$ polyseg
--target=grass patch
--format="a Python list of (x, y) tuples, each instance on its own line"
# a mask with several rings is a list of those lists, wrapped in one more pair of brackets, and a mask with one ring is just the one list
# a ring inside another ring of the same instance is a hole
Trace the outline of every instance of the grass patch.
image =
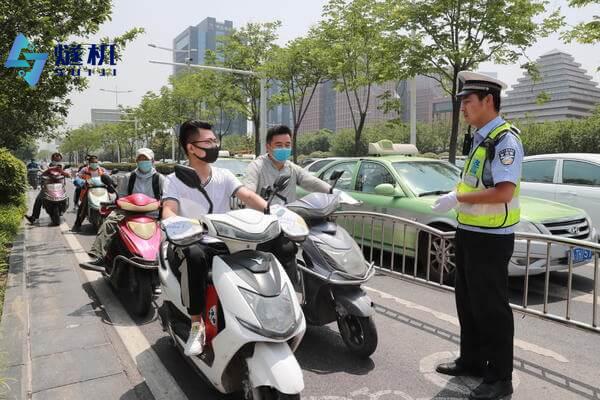
[(25, 201), (23, 197), (17, 204), (0, 204), (0, 316), (2, 315), (4, 302), (5, 288), (8, 271), (8, 259), (12, 242), (17, 232), (24, 214), (26, 211)]

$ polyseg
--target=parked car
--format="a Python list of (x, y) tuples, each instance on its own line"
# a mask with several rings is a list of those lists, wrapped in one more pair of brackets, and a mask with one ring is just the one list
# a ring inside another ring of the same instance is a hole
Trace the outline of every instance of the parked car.
[[(333, 160), (315, 174), (326, 182), (335, 171), (343, 171), (335, 186), (364, 203), (357, 208), (346, 206), (345, 210), (369, 211), (403, 217), (446, 231), (455, 230), (457, 226), (455, 210), (442, 214), (432, 211), (431, 206), (441, 194), (447, 193), (455, 188), (459, 180), (461, 170), (445, 161), (397, 155), (385, 155)], [(551, 201), (521, 196), (522, 218), (516, 231), (555, 235), (585, 240), (597, 240), (596, 230), (592, 227), (589, 216), (581, 209)], [(569, 257), (573, 257), (575, 268), (591, 261), (591, 252), (576, 248), (570, 256), (567, 246), (551, 246), (550, 271), (568, 269)], [(426, 267), (428, 238), (426, 234), (416, 235), (416, 230), (408, 229), (406, 236), (406, 256), (414, 257), (417, 239), (419, 242), (419, 264)], [(384, 228), (383, 250), (402, 254), (404, 241), (404, 229), (398, 228), (394, 231), (389, 222)], [(517, 239), (509, 270), (511, 276), (525, 275), (527, 241)], [(532, 241), (529, 273), (533, 275), (545, 272), (546, 264), (546, 244)], [(365, 243), (370, 243), (372, 235), (375, 247), (381, 248), (382, 227), (380, 223), (375, 222), (371, 230), (371, 221), (366, 221), (368, 229), (355, 232), (354, 226), (346, 227), (357, 237), (365, 236)], [(435, 280), (439, 278), (442, 253), (439, 240), (431, 239), (431, 277)], [(453, 246), (448, 246), (446, 255), (448, 262), (444, 273), (450, 283), (453, 278), (454, 271), (453, 256)], [(306, 193), (299, 188), (300, 196)]]
[(530, 196), (557, 201), (583, 209), (590, 215), (593, 226), (600, 232), (600, 154), (591, 154), (579, 153), (577, 154), (550, 154), (525, 157), (523, 165), (523, 182), (521, 188), (522, 193)]
[(230, 171), (239, 178), (244, 175), (248, 166), (252, 161), (252, 159), (242, 158), (220, 157), (215, 162), (213, 165), (220, 168), (226, 169)]
[(314, 175), (314, 174), (333, 161), (340, 159), (341, 158), (324, 158), (320, 159), (315, 159), (309, 163), (301, 166), (310, 173)]

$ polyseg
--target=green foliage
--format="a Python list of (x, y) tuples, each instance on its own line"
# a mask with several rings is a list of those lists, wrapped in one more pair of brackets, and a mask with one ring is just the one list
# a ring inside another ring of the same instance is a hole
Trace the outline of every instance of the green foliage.
[(13, 155), (5, 148), (0, 148), (0, 204), (20, 204), (26, 191), (27, 186), (26, 167), (24, 163)]
[(550, 153), (568, 153), (573, 152), (596, 153), (600, 153), (600, 113), (598, 112), (589, 117), (584, 119), (538, 123), (534, 123), (526, 121), (514, 121), (521, 131), (521, 135), (526, 155), (530, 155)]
[[(402, 79), (407, 77), (404, 58), (406, 36), (398, 33), (401, 29), (396, 29), (392, 36), (386, 24), (387, 6), (381, 2), (375, 2), (371, 0), (331, 0), (324, 8), (323, 19), (318, 28), (318, 33), (328, 47), (326, 52), (329, 78), (334, 81), (334, 85), (337, 91), (344, 93), (350, 110), (354, 134), (352, 138), (343, 133), (354, 147), (353, 154), (358, 155), (364, 153), (364, 141), (362, 135), (369, 108), (373, 102), (372, 98), (378, 95), (372, 91), (373, 84), (385, 82), (394, 79)], [(347, 144), (342, 144), (336, 137), (341, 152), (348, 154)], [(398, 21), (405, 21), (404, 16), (397, 14)]]
[(306, 133), (298, 135), (297, 142), (297, 151), (298, 155), (306, 155), (318, 151), (325, 152), (329, 152), (331, 146), (330, 142), (334, 134), (334, 133), (325, 129), (318, 132), (312, 133)]
[(231, 135), (223, 138), (221, 145), (221, 150), (226, 150), (233, 154), (252, 154), (254, 149), (253, 142), (252, 138), (245, 135)]
[[(235, 29), (229, 34), (218, 39), (217, 54), (223, 62), (217, 62), (216, 65), (239, 70), (252, 71), (266, 75), (264, 70), (272, 52), (277, 48), (275, 42), (278, 38), (277, 31), (281, 25), (279, 21), (263, 23), (249, 23), (240, 29)], [(240, 108), (245, 116), (254, 123), (254, 132), (259, 132), (260, 122), (260, 111), (259, 107), (260, 91), (260, 83), (258, 77), (236, 74), (227, 74), (223, 76), (228, 80), (233, 87), (240, 88), (242, 95), (236, 99)], [(255, 134), (254, 151), (257, 155), (260, 149), (259, 144), (259, 136)]]
[[(2, 128), (0, 135), (0, 146), (15, 150), (30, 140), (45, 136), (52, 137), (56, 135), (58, 128), (62, 125), (71, 105), (69, 98), (71, 92), (84, 90), (87, 86), (88, 80), (82, 77), (58, 76), (52, 73), (55, 62), (54, 47), (57, 43), (65, 43), (72, 37), (88, 39), (98, 32), (101, 25), (111, 18), (111, 0), (98, 0), (91, 2), (82, 2), (78, 0), (41, 0), (33, 2), (21, 2), (17, 5), (7, 1), (0, 2), (1, 27), (0, 32), (0, 53), (5, 58), (17, 34), (22, 31), (32, 43), (36, 52), (47, 52), (49, 56), (44, 70), (36, 87), (30, 87), (24, 80), (17, 77), (17, 71), (13, 69), (3, 69), (0, 75), (0, 117)], [(118, 44), (117, 58), (121, 58), (126, 44), (140, 34), (143, 30), (138, 28), (127, 32), (121, 37), (113, 38), (109, 41)]]
[(130, 172), (137, 168), (137, 164), (135, 163), (102, 163), (102, 167), (109, 170), (113, 170), (116, 169), (121, 172)]
[[(591, 21), (585, 22), (580, 22), (571, 29), (563, 32), (562, 37), (568, 44), (574, 41), (584, 44), (594, 44), (600, 42), (600, 16), (594, 14)], [(569, 0), (569, 6), (579, 8), (600, 3), (600, 0)]]
[(455, 96), (458, 90), (458, 72), (465, 70), (476, 70), (481, 63), (492, 62), (499, 64), (509, 64), (517, 62), (527, 49), (539, 40), (558, 30), (564, 24), (564, 18), (556, 11), (547, 15), (546, 7), (548, 2), (544, 0), (512, 0), (492, 1), (470, 0), (458, 1), (450, 0), (410, 1), (402, 0), (386, 0), (390, 30), (414, 32), (414, 39), (410, 41), (407, 62), (415, 74), (419, 73), (431, 77), (439, 82), (443, 90), (453, 98), (453, 116), (450, 140), (450, 161), (453, 163), (458, 143), (459, 121), (459, 109), (460, 103)]

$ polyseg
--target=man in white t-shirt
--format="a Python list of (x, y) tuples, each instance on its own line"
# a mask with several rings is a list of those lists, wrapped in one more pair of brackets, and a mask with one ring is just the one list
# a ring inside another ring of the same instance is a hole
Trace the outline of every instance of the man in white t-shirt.
[[(220, 144), (209, 123), (198, 121), (186, 121), (180, 128), (179, 142), (188, 157), (189, 163), (200, 179), (201, 188), (189, 187), (172, 173), (166, 177), (163, 195), (163, 203), (162, 218), (165, 219), (177, 215), (190, 218), (197, 218), (209, 213), (224, 213), (230, 210), (230, 198), (234, 196), (251, 208), (262, 211), (267, 207), (266, 201), (256, 194), (242, 185), (238, 179), (229, 171), (211, 166), (218, 158)], [(183, 303), (187, 308), (192, 322), (190, 334), (185, 347), (185, 354), (189, 356), (201, 354), (204, 346), (205, 330), (202, 314), (205, 306), (205, 291), (208, 268), (208, 261), (205, 253), (199, 245), (187, 247), (184, 253), (188, 260), (181, 271), (181, 286)]]

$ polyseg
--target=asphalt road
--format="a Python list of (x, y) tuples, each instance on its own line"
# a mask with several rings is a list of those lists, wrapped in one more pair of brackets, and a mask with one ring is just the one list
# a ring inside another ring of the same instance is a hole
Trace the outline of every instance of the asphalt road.
[[(466, 378), (449, 379), (434, 372), (435, 365), (439, 362), (452, 359), (457, 348), (459, 330), (456, 314), (453, 293), (381, 274), (372, 279), (366, 287), (376, 305), (375, 319), (379, 335), (379, 348), (369, 360), (359, 360), (347, 351), (334, 324), (323, 327), (308, 327), (303, 341), (296, 355), (304, 372), (305, 388), (302, 398), (316, 400), (375, 399), (455, 399), (466, 398), (470, 389), (478, 384), (477, 380)], [(600, 334), (594, 333), (515, 312), (516, 341), (515, 348), (514, 399), (600, 399)], [(145, 319), (133, 318), (159, 358), (189, 399), (208, 398), (230, 398), (215, 393), (198, 377), (174, 348), (160, 326), (155, 312)], [(589, 311), (591, 317), (591, 300), (593, 268), (587, 266), (578, 269), (573, 279), (574, 297), (572, 308), (573, 316), (583, 318)], [(551, 280), (550, 310), (564, 314), (567, 273), (552, 273)], [(530, 278), (529, 304), (537, 308), (543, 305), (543, 291), (544, 277)], [(94, 238), (91, 227), (86, 220), (82, 232), (75, 235), (84, 249), (90, 249)], [(522, 298), (522, 279), (511, 279), (511, 300), (520, 305)], [(58, 228), (48, 226), (49, 218), (43, 211), (39, 229), (47, 230), (49, 235), (56, 234)], [(75, 217), (70, 209), (64, 218), (71, 227)], [(127, 298), (119, 298), (126, 308)], [(158, 307), (161, 303), (160, 297), (155, 300)]]

